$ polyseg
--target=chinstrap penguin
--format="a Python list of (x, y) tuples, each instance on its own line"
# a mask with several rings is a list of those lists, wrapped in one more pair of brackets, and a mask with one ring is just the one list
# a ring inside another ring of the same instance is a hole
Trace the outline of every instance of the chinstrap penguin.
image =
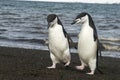
[(97, 31), (91, 16), (87, 13), (83, 12), (82, 14), (81, 12), (71, 24), (80, 23), (81, 23), (81, 30), (78, 36), (79, 40), (78, 41), (78, 53), (81, 63), (81, 65), (80, 66), (76, 66), (76, 69), (82, 70), (86, 67), (84, 66), (89, 66), (89, 67), (91, 71), (92, 72), (90, 72), (86, 74), (93, 75), (95, 72), (95, 70), (98, 66), (98, 58), (99, 42), (97, 32)]
[(67, 66), (70, 64), (71, 58), (69, 47), (70, 40), (71, 41), (72, 41), (70, 37), (69, 37), (62, 24), (60, 20), (56, 14), (50, 14), (47, 16), (48, 28), (48, 46), (50, 54), (50, 57), (52, 61), (52, 66), (46, 68), (56, 68), (56, 64), (59, 63), (64, 63), (66, 67)]

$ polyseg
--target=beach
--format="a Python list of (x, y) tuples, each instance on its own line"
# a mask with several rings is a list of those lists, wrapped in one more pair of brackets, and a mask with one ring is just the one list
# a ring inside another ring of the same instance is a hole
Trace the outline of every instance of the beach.
[(119, 80), (120, 78), (119, 76), (120, 72), (120, 63), (119, 65), (120, 59), (118, 58), (103, 57), (100, 59), (99, 57), (99, 67), (102, 71), (105, 74), (101, 74), (97, 71), (96, 70), (95, 75), (91, 76), (90, 76), (85, 73), (89, 71), (89, 69), (87, 68), (82, 71), (77, 70), (73, 67), (80, 64), (79, 59), (77, 54), (75, 54), (71, 53), (72, 57), (71, 63), (69, 67), (64, 67), (64, 65), (62, 64), (58, 64), (56, 69), (47, 69), (46, 67), (51, 65), (52, 64), (51, 60), (49, 56), (49, 52), (48, 51), (40, 50), (30, 49), (16, 48), (4, 47), (0, 47), (0, 80)]

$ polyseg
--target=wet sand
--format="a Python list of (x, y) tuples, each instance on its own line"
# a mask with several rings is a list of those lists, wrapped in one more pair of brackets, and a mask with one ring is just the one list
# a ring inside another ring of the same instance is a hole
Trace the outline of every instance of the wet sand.
[(80, 64), (79, 59), (77, 55), (78, 54), (72, 54), (72, 58), (71, 62), (70, 67), (64, 67), (64, 65), (62, 64), (58, 64), (56, 69), (47, 69), (46, 67), (51, 65), (52, 64), (49, 56), (49, 52), (48, 51), (38, 50), (24, 49), (16, 48), (0, 47), (0, 80), (120, 80), (120, 59), (116, 58), (112, 58), (104, 57), (103, 58), (99, 60), (99, 67), (103, 72), (105, 74), (100, 74), (97, 70), (95, 74), (96, 75), (90, 76), (86, 74), (84, 74), (90, 70), (87, 68), (83, 71), (82, 71), (77, 70), (73, 67)]

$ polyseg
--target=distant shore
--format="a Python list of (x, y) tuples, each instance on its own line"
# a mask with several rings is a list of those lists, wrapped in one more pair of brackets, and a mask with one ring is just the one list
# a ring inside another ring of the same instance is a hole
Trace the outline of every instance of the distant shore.
[(38, 50), (27, 49), (15, 48), (4, 47), (0, 47), (0, 80), (119, 80), (120, 68), (120, 59), (118, 58), (113, 58), (103, 57), (103, 58), (99, 60), (99, 67), (104, 73), (105, 74), (100, 74), (97, 70), (94, 76), (90, 76), (86, 74), (84, 74), (90, 70), (88, 68), (83, 71), (78, 71), (73, 67), (80, 64), (79, 59), (77, 55), (78, 54), (72, 54), (72, 58), (71, 62), (70, 67), (65, 68), (62, 64), (58, 64), (56, 69), (52, 69), (50, 70), (45, 67), (52, 65), (50, 64), (52, 64), (49, 56), (49, 52), (48, 51)]

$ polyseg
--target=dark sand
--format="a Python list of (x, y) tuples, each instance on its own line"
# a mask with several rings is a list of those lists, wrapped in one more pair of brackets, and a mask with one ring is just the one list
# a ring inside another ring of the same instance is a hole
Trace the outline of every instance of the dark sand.
[(61, 64), (58, 64), (56, 69), (51, 69), (51, 70), (46, 68), (46, 67), (51, 65), (51, 61), (49, 56), (49, 52), (48, 51), (36, 50), (25, 49), (11, 48), (0, 47), (0, 80), (120, 80), (120, 59), (115, 58), (111, 58), (103, 57), (103, 58), (100, 62), (99, 67), (104, 73), (105, 74), (100, 74), (97, 70), (94, 76), (90, 76), (86, 74), (85, 73), (90, 70), (88, 69), (83, 70), (85, 71), (79, 71), (75, 69), (74, 70), (74, 66), (78, 65), (80, 64), (79, 59), (77, 55), (78, 54), (72, 54), (72, 60), (70, 66), (71, 67), (65, 67)]

